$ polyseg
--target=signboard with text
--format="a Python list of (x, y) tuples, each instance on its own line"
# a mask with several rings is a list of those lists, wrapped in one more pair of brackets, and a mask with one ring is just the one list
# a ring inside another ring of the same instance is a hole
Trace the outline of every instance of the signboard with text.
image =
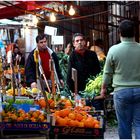
[(57, 32), (57, 28), (49, 26), (45, 26), (44, 34), (51, 35), (52, 36), (56, 36)]
[(51, 40), (51, 44), (54, 45), (60, 45), (64, 44), (64, 37), (62, 36), (52, 36)]
[(44, 122), (0, 122), (0, 129), (9, 130), (49, 130), (50, 126), (50, 123)]

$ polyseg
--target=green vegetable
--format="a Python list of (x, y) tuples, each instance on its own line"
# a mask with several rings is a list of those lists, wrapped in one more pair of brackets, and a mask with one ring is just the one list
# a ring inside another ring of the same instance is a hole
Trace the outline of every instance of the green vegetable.
[(94, 97), (99, 95), (100, 93), (102, 82), (102, 78), (103, 76), (101, 72), (100, 74), (95, 77), (92, 77), (88, 79), (88, 83), (87, 83), (84, 91), (80, 93), (86, 98), (94, 98)]

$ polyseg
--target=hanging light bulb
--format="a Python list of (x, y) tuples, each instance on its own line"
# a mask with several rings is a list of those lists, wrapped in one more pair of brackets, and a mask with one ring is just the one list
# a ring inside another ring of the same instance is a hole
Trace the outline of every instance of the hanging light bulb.
[(73, 16), (75, 14), (75, 10), (74, 10), (72, 5), (71, 4), (69, 11), (69, 15)]
[(54, 13), (51, 13), (50, 17), (50, 21), (53, 22), (57, 21), (56, 20), (56, 18), (54, 14)]

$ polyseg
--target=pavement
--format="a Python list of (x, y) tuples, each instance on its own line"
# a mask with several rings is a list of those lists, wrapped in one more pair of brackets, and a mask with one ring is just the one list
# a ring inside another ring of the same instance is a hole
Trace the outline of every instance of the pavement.
[[(104, 134), (104, 139), (108, 139), (106, 140), (111, 139), (113, 140), (114, 139), (119, 139), (118, 133), (117, 126), (111, 126), (113, 127), (109, 126), (106, 126), (106, 130)], [(135, 139), (134, 133), (134, 129), (133, 128), (132, 135), (132, 139)]]
[(106, 130), (104, 134), (104, 139), (119, 139), (118, 133), (117, 126), (111, 126), (113, 127), (107, 126), (106, 125)]

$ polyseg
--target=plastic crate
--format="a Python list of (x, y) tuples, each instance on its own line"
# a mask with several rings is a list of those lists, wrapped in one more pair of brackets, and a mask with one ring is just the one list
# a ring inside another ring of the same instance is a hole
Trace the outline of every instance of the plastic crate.
[(17, 109), (17, 110), (21, 109), (25, 111), (25, 112), (29, 112), (31, 110), (39, 110), (40, 108), (40, 106), (39, 105), (35, 105), (25, 104), (13, 104), (13, 107)]
[[(12, 104), (13, 107), (18, 110), (21, 109), (25, 111), (25, 112), (29, 112), (30, 110), (34, 111), (35, 110), (39, 110), (40, 108), (40, 106), (38, 105), (22, 104)], [(5, 109), (6, 105), (7, 104), (2, 104), (2, 109)]]

